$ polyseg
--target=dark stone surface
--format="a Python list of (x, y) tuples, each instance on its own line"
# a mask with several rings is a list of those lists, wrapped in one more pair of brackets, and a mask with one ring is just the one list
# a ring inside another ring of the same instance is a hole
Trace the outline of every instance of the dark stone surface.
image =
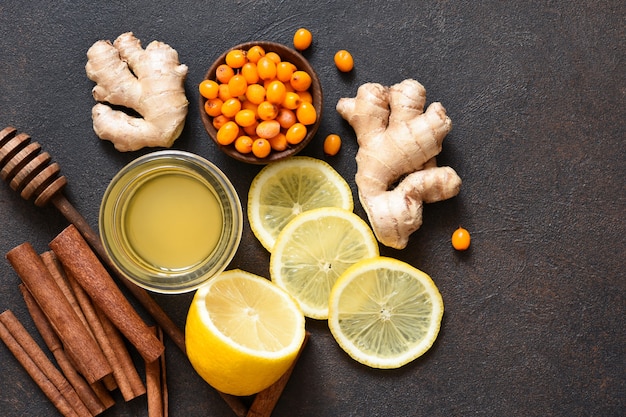
[[(625, 354), (626, 277), (624, 273), (626, 192), (625, 101), (626, 4), (620, 1), (521, 2), (367, 1), (352, 4), (325, 0), (305, 2), (175, 2), (156, 0), (127, 2), (3, 1), (0, 5), (0, 128), (11, 124), (40, 142), (60, 165), (70, 184), (65, 193), (95, 228), (101, 195), (113, 175), (126, 163), (149, 150), (123, 154), (94, 136), (90, 118), (92, 83), (85, 75), (86, 50), (97, 39), (111, 39), (132, 30), (145, 44), (157, 38), (173, 46), (189, 69), (186, 87), (191, 106), (185, 130), (173, 148), (195, 152), (218, 164), (232, 179), (245, 205), (248, 186), (260, 167), (241, 164), (221, 154), (203, 131), (197, 107), (197, 86), (211, 62), (231, 45), (257, 39), (290, 43), (293, 32), (303, 25), (314, 33), (314, 45), (306, 53), (323, 82), (326, 109), (318, 136), (303, 153), (325, 159), (346, 177), (356, 194), (354, 182), (356, 146), (352, 130), (333, 109), (341, 96), (353, 96), (361, 83), (373, 81), (389, 85), (411, 77), (426, 85), (429, 102), (442, 101), (455, 125), (446, 140), (439, 162), (454, 167), (464, 181), (459, 197), (426, 207), (424, 224), (404, 251), (382, 249), (383, 254), (400, 258), (429, 273), (439, 286), (447, 308), (438, 342), (425, 356), (396, 371), (371, 370), (349, 359), (334, 342), (324, 321), (307, 321), (312, 337), (273, 415), (285, 416), (619, 416), (626, 410)], [(53, 207), (40, 209), (18, 197), (6, 184), (0, 184), (0, 253), (29, 240), (40, 252), (67, 223)], [(177, 348), (167, 343), (171, 416), (232, 416), (224, 402), (193, 371)], [(11, 417), (53, 415), (54, 409), (1, 344), (0, 414)], [(3, 256), (0, 260), (0, 310), (10, 309), (34, 332), (17, 288), (18, 279)], [(231, 266), (268, 276), (268, 254), (254, 238), (246, 222), (243, 242)], [(182, 328), (191, 295), (155, 297)], [(449, 243), (450, 234), (460, 223), (472, 233), (472, 248), (466, 253), (454, 252)], [(345, 76), (331, 65), (334, 51), (345, 48), (354, 54), (357, 69)], [(106, 416), (147, 416), (144, 398), (107, 410)], [(338, 157), (324, 157), (321, 142), (331, 131), (344, 137), (344, 146)]]

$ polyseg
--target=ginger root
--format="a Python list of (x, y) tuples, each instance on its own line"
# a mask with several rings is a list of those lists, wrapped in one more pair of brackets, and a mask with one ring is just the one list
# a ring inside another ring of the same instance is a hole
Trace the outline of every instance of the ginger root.
[(355, 98), (340, 98), (335, 109), (354, 128), (359, 147), (356, 157), (357, 165), (356, 182), (360, 201), (366, 212), (373, 230), (380, 243), (393, 248), (404, 249), (408, 243), (409, 236), (422, 225), (422, 204), (444, 200), (458, 195), (462, 181), (451, 167), (437, 167), (435, 156), (441, 152), (443, 139), (452, 128), (452, 123), (441, 103), (433, 103), (424, 111), (426, 96), (425, 88), (417, 81), (409, 79), (388, 88), (376, 83), (368, 83), (360, 86)]
[[(147, 147), (170, 147), (181, 134), (187, 113), (188, 101), (185, 94), (184, 83), (188, 70), (187, 66), (179, 62), (178, 53), (167, 44), (156, 41), (151, 42), (144, 51), (140, 42), (130, 31), (119, 36), (112, 45), (110, 41), (101, 40), (94, 43), (87, 52), (88, 60), (85, 67), (87, 76), (97, 84), (92, 91), (93, 97), (98, 102), (92, 109), (93, 128), (96, 134), (102, 139), (111, 141), (118, 151), (132, 151)], [(139, 115), (128, 114), (117, 107), (131, 109)]]

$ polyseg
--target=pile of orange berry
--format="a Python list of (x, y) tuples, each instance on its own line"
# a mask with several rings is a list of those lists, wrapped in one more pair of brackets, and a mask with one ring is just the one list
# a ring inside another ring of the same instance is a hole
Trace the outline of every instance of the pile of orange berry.
[(260, 46), (256, 45), (247, 50), (236, 49), (228, 52), (225, 57), (225, 63), (216, 68), (215, 80), (206, 79), (199, 84), (199, 92), (206, 100), (204, 108), (207, 114), (212, 117), (213, 126), (217, 129), (217, 142), (222, 145), (233, 145), (241, 154), (251, 153), (260, 158), (265, 158), (273, 151), (282, 151), (301, 142), (305, 137), (309, 126), (316, 122), (318, 116), (309, 90), (312, 82), (310, 74), (297, 68), (293, 63), (284, 60), (276, 53), (271, 51), (267, 52)]

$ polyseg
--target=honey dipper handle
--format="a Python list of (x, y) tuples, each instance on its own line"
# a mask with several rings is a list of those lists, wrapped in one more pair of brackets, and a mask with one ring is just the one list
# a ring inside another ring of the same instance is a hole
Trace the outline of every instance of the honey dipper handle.
[(146, 291), (126, 279), (119, 270), (113, 263), (106, 252), (98, 234), (93, 230), (86, 220), (67, 199), (62, 193), (56, 193), (49, 201), (63, 214), (66, 219), (76, 227), (101, 259), (148, 312), (163, 330), (184, 353), (186, 353), (184, 334)]

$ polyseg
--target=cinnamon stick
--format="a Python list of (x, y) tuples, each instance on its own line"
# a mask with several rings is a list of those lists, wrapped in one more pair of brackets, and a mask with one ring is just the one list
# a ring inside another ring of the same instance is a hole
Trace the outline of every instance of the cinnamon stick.
[(123, 339), (120, 333), (101, 310), (96, 308), (96, 313), (99, 318), (106, 336), (116, 356), (116, 359), (119, 364), (122, 375), (119, 377), (124, 380), (124, 384), (128, 386), (126, 394), (120, 389), (125, 401), (129, 401), (146, 393), (146, 389), (127, 349)]
[[(145, 362), (146, 381), (148, 408), (148, 417), (166, 417), (167, 411), (167, 403), (166, 405), (167, 391), (163, 389), (165, 388), (163, 359), (165, 355), (163, 354), (160, 358), (152, 362)], [(153, 328), (154, 333), (161, 340), (158, 329)]]
[(52, 363), (23, 326), (10, 310), (7, 310), (0, 315), (0, 337), (33, 379), (37, 383), (59, 411), (65, 416), (90, 417), (90, 413), (66, 379)]
[(76, 314), (43, 263), (40, 257), (29, 243), (23, 243), (8, 252), (6, 256), (10, 263), (27, 287), (47, 317), (80, 372), (90, 384), (99, 380), (113, 371), (98, 346)]
[(88, 409), (94, 416), (100, 414), (107, 408), (96, 394), (92, 388), (76, 370), (67, 356), (64, 351), (61, 342), (48, 321), (45, 315), (36, 302), (32, 295), (24, 284), (20, 284), (19, 289), (23, 297), (28, 310), (35, 325), (48, 348), (53, 355), (59, 367), (82, 401)]
[(129, 303), (75, 226), (70, 225), (50, 242), (50, 246), (67, 271), (71, 273), (90, 296), (93, 301), (139, 352), (146, 361), (156, 360), (164, 351), (164, 345), (151, 333), (149, 329)]
[(290, 368), (281, 377), (278, 381), (271, 386), (257, 394), (251, 405), (246, 417), (269, 417), (272, 413), (296, 365), (301, 354), (309, 339), (310, 333), (306, 332), (304, 341), (296, 358)]

